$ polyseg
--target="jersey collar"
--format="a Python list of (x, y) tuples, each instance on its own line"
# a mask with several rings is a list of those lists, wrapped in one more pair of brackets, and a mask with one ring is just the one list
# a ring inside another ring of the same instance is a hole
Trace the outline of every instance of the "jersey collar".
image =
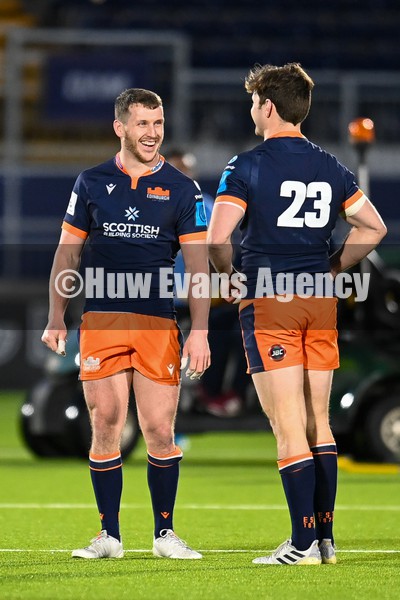
[(144, 173), (137, 177), (131, 177), (123, 165), (120, 157), (120, 153), (118, 152), (115, 157), (115, 164), (124, 174), (128, 175), (131, 179), (131, 189), (136, 189), (138, 184), (138, 180), (142, 177), (148, 176), (153, 174), (161, 169), (165, 162), (165, 158), (160, 154), (160, 159), (156, 165)]
[(272, 135), (264, 140), (266, 141), (273, 138), (286, 137), (294, 137), (301, 138), (305, 139), (305, 137), (301, 132), (295, 131), (282, 131)]

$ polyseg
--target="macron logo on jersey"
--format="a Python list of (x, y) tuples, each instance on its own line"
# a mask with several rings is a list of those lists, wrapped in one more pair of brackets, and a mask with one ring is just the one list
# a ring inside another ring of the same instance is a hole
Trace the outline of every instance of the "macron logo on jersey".
[(153, 200), (161, 202), (168, 201), (170, 200), (170, 190), (165, 190), (160, 187), (155, 187), (154, 189), (149, 187), (148, 189), (147, 187), (147, 198)]
[(116, 186), (116, 184), (106, 184), (106, 189), (107, 189), (109, 196), (115, 188)]

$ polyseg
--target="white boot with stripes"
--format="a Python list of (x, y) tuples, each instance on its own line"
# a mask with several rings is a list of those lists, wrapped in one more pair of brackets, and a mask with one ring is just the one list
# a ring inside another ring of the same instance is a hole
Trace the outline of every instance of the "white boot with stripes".
[(256, 564), (271, 565), (317, 565), (321, 564), (321, 554), (318, 545), (318, 540), (315, 540), (307, 550), (301, 551), (291, 544), (291, 538), (282, 543), (271, 555), (254, 559), (252, 562)]

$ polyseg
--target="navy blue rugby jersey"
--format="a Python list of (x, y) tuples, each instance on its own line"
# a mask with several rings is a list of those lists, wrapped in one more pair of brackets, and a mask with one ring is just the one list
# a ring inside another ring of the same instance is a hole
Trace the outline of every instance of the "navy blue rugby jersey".
[[(73, 189), (62, 227), (68, 231), (87, 241), (83, 259), (86, 281), (86, 300), (84, 311), (132, 312), (174, 318), (173, 298), (160, 298), (160, 268), (173, 268), (174, 260), (182, 242), (205, 239), (207, 227), (202, 194), (199, 187), (188, 177), (167, 162), (161, 157), (157, 165), (138, 178), (131, 178), (124, 168), (118, 154), (112, 159), (82, 172), (78, 177)], [(97, 285), (88, 286), (88, 273), (96, 273)], [(142, 280), (144, 284), (139, 293), (137, 286)], [(168, 291), (172, 291), (172, 286), (168, 286)], [(103, 278), (104, 284), (101, 292)]]
[(249, 297), (260, 267), (270, 268), (272, 277), (278, 273), (324, 273), (329, 271), (329, 242), (339, 214), (353, 215), (361, 208), (366, 198), (355, 182), (354, 175), (333, 156), (307, 140), (301, 133), (283, 132), (268, 139), (253, 149), (232, 158), (222, 174), (215, 203), (234, 204), (243, 210), (244, 217), (240, 226), (242, 234), (241, 251), (241, 270), (246, 274)]

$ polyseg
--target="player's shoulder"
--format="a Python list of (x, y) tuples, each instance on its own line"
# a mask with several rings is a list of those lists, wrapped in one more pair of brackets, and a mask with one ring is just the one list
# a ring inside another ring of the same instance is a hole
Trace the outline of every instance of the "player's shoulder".
[(327, 163), (333, 167), (341, 169), (347, 169), (338, 159), (334, 154), (330, 152), (318, 145), (308, 140), (307, 140), (311, 151), (315, 152), (315, 153), (320, 155), (322, 159), (324, 159)]
[(162, 174), (165, 179), (169, 182), (176, 184), (180, 184), (193, 185), (193, 179), (181, 171), (166, 160), (165, 161), (162, 170)]
[(93, 180), (97, 180), (102, 177), (106, 178), (118, 173), (118, 169), (116, 166), (114, 158), (108, 160), (91, 167), (85, 169), (79, 174), (78, 179), (84, 182), (92, 181)]
[(338, 159), (336, 155), (332, 153), (320, 146), (307, 140), (309, 145), (310, 151), (314, 152), (317, 157), (318, 155), (318, 161), (324, 171), (331, 177), (336, 177), (338, 181), (353, 181), (355, 178), (354, 173), (344, 164)]
[(240, 171), (242, 172), (247, 170), (253, 161), (257, 153), (258, 147), (246, 150), (230, 158), (224, 170), (225, 171)]
[(185, 201), (202, 200), (202, 192), (200, 186), (197, 181), (182, 172), (167, 161), (166, 160), (161, 171), (163, 180), (163, 184), (169, 186), (175, 190), (176, 197), (177, 197)]

